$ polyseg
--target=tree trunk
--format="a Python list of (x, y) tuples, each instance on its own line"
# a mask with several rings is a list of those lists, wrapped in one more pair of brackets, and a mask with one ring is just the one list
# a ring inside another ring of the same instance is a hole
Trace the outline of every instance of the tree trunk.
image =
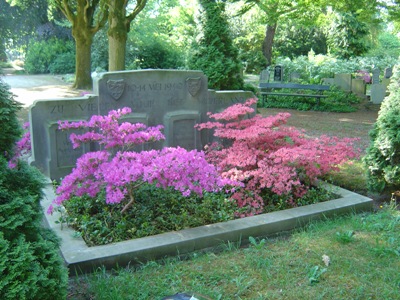
[(262, 49), (263, 54), (265, 57), (267, 61), (267, 66), (271, 65), (272, 63), (272, 51), (275, 33), (276, 31), (277, 24), (276, 23), (272, 25), (267, 25), (266, 30), (266, 34), (263, 42)]
[(91, 64), (91, 47), (94, 33), (89, 30), (85, 30), (85, 28), (73, 28), (72, 33), (74, 37), (76, 44), (76, 68), (75, 81), (73, 87), (79, 89), (92, 89)]
[(130, 24), (126, 17), (126, 9), (123, 3), (125, 1), (111, 1), (110, 5), (109, 24), (108, 36), (109, 38), (109, 71), (114, 71), (125, 70), (125, 58), (127, 35), (129, 28)]
[(126, 48), (127, 34), (125, 30), (116, 32), (114, 32), (118, 30), (110, 28), (109, 32), (109, 71), (114, 71), (125, 70), (125, 56)]

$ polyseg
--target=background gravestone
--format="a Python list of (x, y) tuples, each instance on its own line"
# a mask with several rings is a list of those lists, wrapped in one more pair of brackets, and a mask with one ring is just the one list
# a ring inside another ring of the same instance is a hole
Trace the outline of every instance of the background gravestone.
[(341, 90), (345, 91), (350, 92), (352, 87), (352, 79), (351, 74), (346, 74), (342, 73), (344, 74), (335, 74), (334, 77), (334, 85), (338, 86)]
[(274, 81), (281, 82), (283, 81), (283, 66), (277, 65), (276, 67), (275, 65), (274, 72)]
[(387, 67), (389, 68), (385, 68), (384, 74), (384, 78), (387, 78), (388, 79), (392, 77), (393, 73), (393, 68), (391, 67)]
[(379, 68), (375, 68), (374, 70), (373, 68), (372, 75), (372, 84), (379, 84), (380, 82), (379, 78), (380, 74), (380, 72)]

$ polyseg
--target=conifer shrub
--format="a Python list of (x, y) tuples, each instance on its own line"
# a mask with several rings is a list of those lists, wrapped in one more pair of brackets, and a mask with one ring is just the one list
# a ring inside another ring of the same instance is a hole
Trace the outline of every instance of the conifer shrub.
[(373, 192), (386, 193), (390, 193), (400, 189), (400, 72), (399, 67), (396, 67), (389, 88), (390, 95), (386, 97), (381, 105), (377, 120), (372, 131), (370, 133), (370, 145), (363, 160), (367, 168), (367, 181), (368, 189)]
[(24, 162), (19, 161), (15, 168), (10, 168), (6, 159), (0, 155), (0, 279), (0, 299), (65, 299), (67, 287), (67, 271), (58, 252), (59, 242), (53, 232), (42, 227), (43, 212), (40, 203), (43, 185), (43, 177), (36, 169), (31, 167)]
[(0, 139), (0, 156), (8, 158), (12, 157), (13, 153), (13, 147), (15, 143), (20, 137), (22, 132), (18, 122), (17, 113), (21, 109), (21, 105), (19, 102), (15, 101), (13, 95), (10, 91), (9, 86), (0, 79), (0, 126), (1, 130)]
[(225, 12), (225, 2), (210, 0), (201, 0), (200, 4), (202, 8), (200, 22), (202, 29), (202, 34), (197, 44), (193, 45), (193, 54), (188, 63), (189, 68), (195, 70), (201, 70), (207, 75), (208, 79), (209, 88), (220, 90), (237, 90), (243, 88), (244, 82), (241, 73), (242, 66), (239, 57), (239, 52), (233, 43), (233, 40)]

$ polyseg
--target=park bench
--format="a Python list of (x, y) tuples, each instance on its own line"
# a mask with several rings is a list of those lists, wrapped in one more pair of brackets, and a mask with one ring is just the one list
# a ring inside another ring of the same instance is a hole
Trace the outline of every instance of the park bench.
[[(262, 96), (262, 101), (263, 107), (267, 99), (268, 95), (277, 96), (292, 96), (311, 97), (317, 99), (317, 106), (319, 103), (319, 99), (327, 97), (323, 92), (330, 89), (330, 85), (310, 84), (302, 84), (294, 82), (283, 83), (283, 67), (278, 65), (279, 66), (275, 66), (273, 73), (273, 78), (274, 82), (270, 82), (270, 72), (266, 69), (261, 72), (260, 77), (259, 89)], [(291, 81), (293, 80), (297, 80), (301, 76), (297, 73), (293, 73), (289, 76)], [(285, 89), (284, 92), (280, 90)], [(312, 90), (315, 93), (311, 93)]]
[[(324, 95), (323, 92), (330, 89), (330, 85), (310, 84), (288, 83), (271, 82), (273, 83), (264, 82), (259, 83), (260, 94), (262, 95), (263, 106), (267, 99), (268, 95), (279, 96), (293, 96), (310, 97), (317, 98), (317, 106), (319, 103), (319, 99), (327, 97), (327, 95)], [(297, 92), (277, 91), (278, 90), (283, 90), (281, 89), (292, 90)], [(311, 93), (306, 91), (314, 91), (317, 93)]]

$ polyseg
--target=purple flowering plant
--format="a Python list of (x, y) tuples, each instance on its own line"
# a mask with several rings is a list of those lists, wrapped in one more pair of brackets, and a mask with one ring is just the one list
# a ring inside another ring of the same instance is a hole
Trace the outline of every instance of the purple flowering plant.
[(31, 149), (31, 137), (29, 129), (30, 124), (27, 122), (23, 124), (23, 128), (25, 132), (22, 137), (19, 141), (15, 143), (15, 147), (14, 151), (15, 153), (8, 163), (8, 167), (11, 168), (16, 168), (18, 164), (18, 161), (23, 158), (30, 155)]
[(96, 142), (101, 146), (101, 150), (84, 154), (77, 161), (76, 166), (69, 175), (64, 178), (56, 191), (57, 196), (48, 210), (49, 214), (54, 210), (53, 205), (59, 205), (75, 196), (88, 195), (93, 198), (98, 196), (100, 192), (105, 191), (107, 203), (119, 203), (127, 201), (121, 212), (125, 212), (135, 201), (134, 191), (142, 184), (146, 182), (162, 188), (172, 187), (184, 196), (189, 196), (192, 192), (201, 196), (204, 191), (213, 192), (219, 191), (228, 185), (235, 186), (240, 184), (235, 181), (222, 178), (214, 166), (206, 161), (204, 153), (196, 150), (188, 151), (180, 147), (172, 148), (168, 147), (160, 150), (153, 150), (134, 152), (133, 147), (145, 143), (164, 139), (162, 132), (163, 126), (148, 127), (140, 123), (133, 124), (128, 122), (118, 123), (122, 116), (132, 113), (130, 108), (122, 108), (122, 109), (110, 111), (107, 116), (92, 116), (90, 120), (77, 122), (59, 121), (59, 130), (78, 129), (85, 129), (85, 133), (79, 134), (71, 133), (70, 138), (74, 148), (80, 147), (82, 143)]

